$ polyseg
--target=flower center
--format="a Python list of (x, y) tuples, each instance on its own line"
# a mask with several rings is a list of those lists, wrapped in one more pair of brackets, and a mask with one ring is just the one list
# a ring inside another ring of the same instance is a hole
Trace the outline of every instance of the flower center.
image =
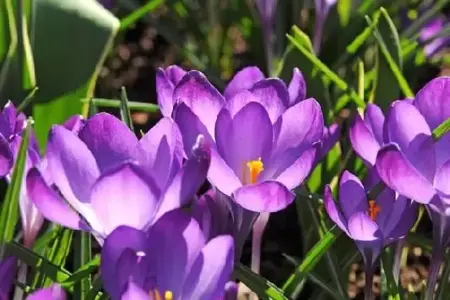
[(164, 294), (164, 298), (161, 294), (157, 289), (156, 289), (149, 291), (150, 296), (154, 296), (152, 297), (156, 300), (173, 300), (173, 293), (170, 291), (166, 291)]
[(371, 218), (374, 222), (376, 218), (381, 209), (376, 203), (375, 200), (369, 200), (369, 207), (368, 212), (367, 212), (370, 218)]
[(264, 165), (261, 159), (261, 157), (257, 158), (259, 159), (249, 161), (246, 163), (246, 167), (244, 169), (244, 183), (247, 184), (253, 184), (257, 182), (257, 179), (259, 175), (264, 169)]

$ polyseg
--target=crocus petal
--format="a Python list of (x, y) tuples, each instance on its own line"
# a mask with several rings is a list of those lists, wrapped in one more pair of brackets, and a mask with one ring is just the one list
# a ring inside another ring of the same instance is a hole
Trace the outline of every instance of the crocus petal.
[(152, 298), (148, 298), (150, 297), (148, 292), (147, 292), (130, 280), (127, 288), (126, 292), (122, 295), (121, 300), (145, 300), (154, 299)]
[(362, 212), (366, 213), (368, 209), (368, 203), (364, 187), (358, 177), (348, 171), (344, 171), (341, 177), (339, 185), (339, 197), (342, 211), (346, 219), (349, 220), (350, 217), (357, 212)]
[(215, 187), (228, 196), (230, 196), (237, 189), (242, 186), (240, 179), (236, 176), (235, 172), (230, 168), (224, 160), (218, 153), (216, 149), (211, 149), (211, 163), (208, 172), (208, 181)]
[(133, 132), (120, 120), (114, 116), (106, 113), (99, 113), (88, 119), (85, 126), (79, 133), (80, 138), (87, 146), (94, 156), (98, 164), (100, 171), (103, 172), (109, 168), (114, 167), (127, 160), (133, 158), (138, 141)]
[(224, 300), (236, 300), (238, 296), (238, 285), (237, 283), (233, 281), (230, 281), (226, 283), (225, 287), (225, 291)]
[(64, 201), (59, 195), (46, 184), (39, 171), (35, 167), (28, 172), (26, 180), (26, 185), (29, 197), (36, 207), (45, 218), (51, 221), (72, 229), (79, 230), (83, 228), (86, 229), (86, 226), (83, 226), (80, 216), (72, 209)]
[(366, 109), (365, 112), (364, 118), (364, 122), (375, 138), (376, 140), (380, 145), (383, 144), (383, 130), (385, 119), (384, 115), (380, 107), (374, 104), (368, 104)]
[(29, 295), (26, 299), (29, 300), (65, 300), (66, 298), (66, 294), (64, 290), (61, 286), (57, 284), (53, 284), (52, 286), (45, 288), (40, 289)]
[[(251, 92), (247, 90), (243, 90), (227, 100), (227, 102), (225, 106), (229, 113), (231, 118), (235, 116), (244, 106), (251, 102), (259, 102), (259, 98), (255, 97)], [(223, 109), (221, 112), (222, 113)]]
[(221, 108), (225, 105), (225, 101), (222, 95), (211, 84), (201, 72), (195, 71), (189, 71), (182, 79), (175, 88), (173, 96), (175, 102), (180, 103), (182, 102), (186, 104), (205, 126), (211, 137), (214, 133), (215, 122)]
[(156, 81), (157, 99), (162, 115), (166, 117), (171, 117), (173, 109), (174, 103), (173, 99), (174, 83), (170, 80), (165, 71), (160, 68), (158, 68), (156, 72)]
[(176, 106), (174, 113), (174, 119), (178, 127), (181, 132), (183, 141), (184, 148), (186, 153), (189, 153), (196, 142), (198, 135), (203, 135), (211, 146), (214, 144), (213, 135), (210, 135), (207, 129), (204, 124), (200, 121), (199, 117), (184, 103), (181, 103)]
[(450, 160), (449, 160), (443, 164), (437, 171), (434, 183), (435, 188), (440, 192), (441, 196), (446, 197), (444, 198), (450, 199)]
[(5, 300), (10, 299), (10, 291), (13, 285), (17, 271), (17, 258), (13, 256), (8, 256), (10, 257), (3, 258), (0, 264), (0, 299)]
[(161, 189), (166, 189), (167, 181), (174, 176), (181, 166), (184, 154), (183, 145), (181, 134), (175, 122), (169, 118), (163, 118), (154, 126), (140, 139), (138, 147), (139, 155), (139, 161), (145, 171), (149, 171), (149, 173), (158, 176), (153, 176), (156, 182)]
[(164, 193), (164, 195), (157, 213), (156, 219), (158, 218), (168, 211), (182, 206), (192, 199), (195, 194), (204, 182), (206, 178), (211, 159), (209, 147), (203, 136), (199, 136), (197, 142), (192, 149), (192, 153), (189, 158), (185, 163), (183, 167), (176, 175)]
[(340, 136), (340, 129), (338, 125), (339, 124), (334, 123), (328, 127), (324, 127), (321, 146), (320, 147), (316, 154), (316, 163), (317, 163), (325, 157), (328, 153), (336, 144), (339, 140)]
[(258, 102), (262, 104), (267, 111), (268, 114), (272, 123), (275, 123), (280, 115), (283, 114), (289, 105), (289, 94), (286, 86), (284, 82), (279, 79), (269, 78), (270, 79), (265, 79), (254, 84), (249, 90), (257, 100)]
[(225, 286), (234, 267), (234, 245), (233, 238), (228, 235), (223, 235), (210, 240), (202, 250), (195, 262), (183, 285), (184, 286), (181, 299), (216, 299), (223, 296)]
[(429, 203), (435, 194), (435, 191), (431, 183), (416, 170), (411, 164), (396, 145), (392, 144), (384, 147), (379, 151), (376, 162), (377, 172), (386, 185), (398, 192), (402, 195), (421, 203)]
[(14, 162), (14, 158), (9, 143), (4, 136), (0, 134), (0, 177), (3, 177), (7, 175), (11, 170), (13, 166)]
[(63, 125), (64, 127), (78, 135), (80, 131), (84, 126), (86, 124), (86, 120), (80, 115), (74, 115), (64, 122)]
[(50, 170), (54, 182), (70, 205), (76, 210), (81, 212), (85, 210), (84, 203), (89, 201), (90, 197), (90, 191), (92, 186), (99, 175), (99, 170), (96, 162), (92, 154), (84, 143), (70, 131), (63, 127), (56, 125), (52, 129), (49, 135), (49, 139), (46, 158), (47, 157)]
[(347, 221), (337, 207), (335, 201), (334, 201), (331, 189), (329, 185), (325, 185), (324, 198), (324, 206), (327, 213), (331, 220), (342, 230), (348, 235), (350, 235), (347, 229)]
[(256, 3), (259, 12), (261, 16), (261, 18), (263, 22), (263, 26), (272, 26), (273, 20), (277, 5), (277, 0), (257, 0)]
[[(244, 170), (247, 162), (261, 158), (264, 163), (269, 157), (272, 148), (273, 132), (273, 128), (268, 115), (266, 111), (262, 105), (255, 102), (249, 103), (236, 114), (230, 125), (228, 121), (223, 123), (223, 120), (229, 120), (229, 118), (223, 118), (219, 116), (216, 127), (216, 141), (221, 155), (238, 176), (243, 176)], [(226, 115), (227, 111), (220, 113)], [(246, 181), (245, 177), (240, 180)]]
[(281, 183), (274, 181), (266, 181), (258, 184), (244, 186), (240, 188), (233, 193), (234, 198), (237, 203), (246, 209), (256, 212), (274, 212), (279, 211), (285, 208), (293, 202), (295, 195)]
[(9, 100), (2, 109), (1, 114), (3, 118), (0, 118), (1, 119), (0, 124), (0, 133), (4, 135), (6, 139), (10, 137), (9, 136), (15, 133), (16, 133), (16, 128), (17, 110), (14, 104)]
[(289, 106), (292, 106), (296, 104), (305, 99), (306, 95), (306, 84), (302, 73), (298, 68), (294, 68), (291, 81), (290, 82), (288, 87), (289, 97)]
[(350, 129), (350, 133), (349, 135), (352, 146), (355, 151), (369, 166), (373, 166), (375, 164), (376, 158), (380, 145), (374, 135), (363, 120), (359, 114), (356, 114), (353, 125)]
[(91, 199), (92, 207), (99, 221), (103, 226), (104, 234), (107, 235), (120, 225), (125, 225), (139, 229), (143, 228), (149, 223), (156, 212), (160, 192), (152, 180), (152, 179), (145, 176), (130, 164), (126, 164), (115, 169), (105, 173), (101, 176), (92, 188)]
[(358, 241), (372, 241), (376, 240), (380, 238), (380, 234), (378, 226), (365, 212), (357, 212), (351, 216), (348, 221), (348, 230), (352, 238)]
[(165, 69), (165, 72), (170, 80), (176, 86), (187, 73), (187, 71), (177, 65), (171, 65)]
[(293, 148), (298, 148), (303, 150), (311, 147), (313, 143), (320, 141), (323, 135), (324, 121), (320, 105), (315, 99), (309, 98), (291, 107), (280, 117), (275, 125), (275, 127), (278, 133), (276, 138), (277, 142), (275, 151), (275, 155), (282, 153), (288, 149)]
[(257, 82), (265, 79), (265, 77), (261, 70), (257, 67), (247, 67), (236, 73), (226, 87), (224, 91), (224, 96), (228, 99), (232, 98), (235, 95), (244, 90), (248, 90)]
[(136, 252), (145, 251), (147, 246), (147, 240), (146, 235), (144, 232), (128, 226), (119, 226), (107, 237), (103, 246), (101, 254), (101, 263), (100, 267), (103, 285), (108, 294), (113, 296), (120, 297), (121, 291), (121, 287), (118, 286), (118, 279), (119, 274), (116, 274), (118, 260), (126, 249), (130, 249)]
[(148, 241), (158, 241), (155, 243), (149, 243), (151, 248), (145, 256), (150, 259), (149, 263), (153, 264), (154, 268), (158, 271), (154, 282), (160, 291), (169, 291), (173, 292), (174, 296), (180, 295), (182, 283), (205, 244), (205, 239), (198, 223), (181, 210), (172, 210), (161, 217), (150, 229), (148, 236)]
[[(396, 101), (391, 108), (387, 119), (388, 137), (390, 142), (397, 143), (401, 150), (416, 169), (426, 178), (430, 181), (432, 181), (436, 167), (436, 163), (434, 147), (430, 129), (424, 118), (414, 105), (404, 101)], [(427, 159), (422, 159), (427, 156)]]

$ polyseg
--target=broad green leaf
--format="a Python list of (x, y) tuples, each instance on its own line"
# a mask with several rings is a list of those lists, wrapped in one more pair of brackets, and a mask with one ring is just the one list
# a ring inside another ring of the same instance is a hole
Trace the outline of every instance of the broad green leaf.
[(352, 8), (352, 0), (341, 0), (337, 2), (337, 7), (340, 23), (342, 27), (346, 27), (348, 24), (350, 19)]
[(30, 134), (32, 127), (32, 120), (28, 119), (26, 123), (26, 129), (21, 141), (18, 153), (13, 170), (9, 186), (8, 186), (5, 197), (2, 204), (0, 215), (0, 242), (10, 242), (14, 237), (15, 229), (19, 216), (19, 204), (21, 191), (25, 170)]
[(442, 137), (450, 131), (450, 118), (441, 123), (437, 128), (436, 128), (433, 130), (432, 135), (433, 139), (435, 142), (439, 141)]
[(133, 25), (140, 19), (147, 14), (158, 8), (160, 6), (166, 1), (162, 0), (151, 0), (146, 3), (146, 4), (139, 8), (135, 10), (130, 14), (124, 18), (120, 21), (120, 30), (125, 30)]
[(307, 254), (301, 264), (297, 268), (295, 272), (290, 276), (284, 284), (282, 288), (286, 295), (290, 295), (294, 294), (298, 286), (302, 284), (306, 280), (307, 276), (314, 268), (323, 256), (333, 244), (342, 232), (340, 232), (337, 226), (335, 226), (327, 232), (321, 239)]
[[(128, 107), (131, 111), (132, 110), (155, 113), (159, 111), (159, 106), (151, 103), (140, 102), (128, 101)], [(120, 108), (121, 104), (120, 100), (105, 99), (97, 98), (93, 98), (91, 99), (82, 99), (81, 101), (84, 103), (90, 103), (91, 100), (93, 105), (94, 105), (98, 107)]]
[[(91, 236), (89, 232), (84, 232), (80, 231), (75, 233), (74, 250), (74, 264), (75, 268), (82, 268), (86, 265), (90, 263), (92, 259), (91, 254)], [(88, 274), (78, 282), (75, 282), (74, 291), (74, 295), (75, 299), (85, 300), (91, 285), (91, 278), (90, 274)]]
[(270, 300), (279, 300), (288, 299), (278, 287), (266, 279), (255, 273), (245, 266), (238, 262), (235, 267), (234, 274), (238, 280), (242, 281), (243, 283), (255, 293), (257, 294), (260, 299)]
[(120, 112), (122, 121), (133, 131), (133, 123), (131, 117), (130, 110), (128, 104), (128, 98), (125, 87), (122, 87), (121, 94)]

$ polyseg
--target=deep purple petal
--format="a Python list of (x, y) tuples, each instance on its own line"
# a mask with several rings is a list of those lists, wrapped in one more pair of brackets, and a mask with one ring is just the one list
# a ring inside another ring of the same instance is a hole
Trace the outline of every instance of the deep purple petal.
[(185, 103), (181, 103), (175, 108), (174, 115), (174, 119), (178, 127), (181, 132), (183, 141), (184, 148), (186, 153), (189, 153), (196, 142), (198, 135), (200, 134), (204, 136), (210, 145), (214, 145), (213, 135), (209, 134), (207, 129), (205, 126), (189, 107)]
[(225, 161), (218, 153), (216, 149), (211, 149), (211, 161), (210, 166), (208, 172), (208, 180), (213, 186), (218, 188), (221, 192), (229, 196), (237, 189), (242, 186), (241, 180), (237, 177), (235, 172), (229, 167)]
[(136, 252), (145, 251), (147, 247), (147, 240), (146, 235), (144, 232), (128, 226), (119, 226), (107, 237), (103, 246), (101, 254), (101, 263), (100, 267), (103, 285), (108, 294), (117, 299), (119, 299), (122, 291), (118, 279), (121, 274), (116, 274), (116, 270), (120, 269), (117, 264), (122, 254), (126, 249), (130, 249)]
[(328, 153), (336, 144), (339, 140), (340, 136), (340, 129), (338, 124), (334, 123), (328, 127), (324, 127), (321, 146), (316, 154), (316, 163), (317, 163), (325, 157)]
[(272, 26), (274, 15), (276, 11), (277, 4), (277, 0), (257, 0), (256, 3), (259, 12), (264, 23), (263, 26)]
[(79, 211), (83, 211), (84, 203), (89, 202), (90, 196), (90, 191), (92, 186), (99, 175), (99, 170), (94, 157), (85, 144), (72, 132), (61, 126), (56, 125), (52, 129), (49, 135), (49, 139), (46, 156), (48, 160), (48, 163), (54, 182), (61, 192), (64, 197), (75, 210)]
[[(256, 102), (260, 103), (258, 98), (253, 95), (249, 90), (243, 90), (227, 100), (227, 102), (225, 106), (229, 113), (231, 118), (235, 116), (244, 106), (251, 102)], [(220, 110), (222, 111), (218, 114), (223, 113), (224, 110)]]
[(177, 65), (171, 65), (165, 69), (165, 71), (171, 82), (176, 86), (187, 73), (187, 71)]
[(294, 68), (291, 80), (288, 87), (289, 97), (289, 106), (292, 106), (304, 100), (306, 96), (306, 92), (307, 90), (305, 81), (302, 73), (298, 68)]
[(146, 177), (133, 166), (130, 164), (126, 164), (115, 169), (112, 169), (101, 176), (92, 188), (90, 201), (98, 219), (104, 230), (103, 234), (107, 235), (120, 225), (125, 225), (139, 229), (143, 229), (152, 219), (156, 213), (160, 192), (150, 178)]
[(198, 223), (192, 218), (191, 218), (181, 210), (172, 210), (160, 218), (150, 229), (148, 236), (149, 241), (154, 242), (149, 244), (151, 248), (146, 254), (147, 258), (151, 258), (152, 269), (157, 270), (155, 277), (156, 285), (160, 291), (172, 291), (176, 299), (180, 294), (182, 287), (182, 283), (205, 244), (205, 239)]
[(194, 196), (203, 183), (205, 182), (211, 159), (210, 150), (209, 146), (203, 137), (204, 136), (199, 136), (198, 140), (192, 149), (192, 153), (179, 172), (175, 176), (165, 192), (161, 201), (156, 218), (158, 218), (168, 211), (178, 208), (188, 203)]
[(199, 119), (204, 125), (211, 136), (214, 134), (214, 129), (217, 116), (222, 107), (225, 105), (224, 97), (218, 92), (201, 72), (195, 71), (189, 71), (182, 79), (175, 88), (173, 96), (175, 103), (185, 103)]
[(268, 114), (272, 123), (275, 123), (280, 115), (282, 115), (289, 106), (289, 94), (286, 86), (284, 82), (279, 79), (269, 78), (270, 79), (265, 79), (254, 84), (249, 90), (257, 100), (258, 102), (262, 104), (267, 111)]
[[(387, 119), (388, 137), (390, 142), (397, 143), (401, 150), (414, 167), (426, 178), (430, 181), (433, 179), (436, 167), (435, 151), (430, 129), (424, 118), (417, 109), (410, 103), (403, 101), (396, 101), (391, 108)], [(428, 159), (423, 159), (425, 157)]]
[(72, 229), (78, 230), (83, 228), (80, 216), (72, 209), (64, 201), (59, 195), (46, 184), (39, 171), (34, 167), (33, 169), (29, 171), (26, 180), (26, 185), (29, 197), (39, 211), (43, 214), (45, 218), (53, 222), (55, 222)]
[(385, 117), (380, 107), (374, 104), (368, 104), (364, 115), (364, 122), (378, 143), (378, 144), (382, 145), (383, 143), (383, 129), (385, 121)]
[(323, 135), (324, 121), (320, 105), (315, 99), (309, 98), (291, 107), (280, 117), (275, 125), (277, 129), (278, 133), (276, 138), (277, 142), (275, 151), (275, 155), (280, 154), (291, 148), (298, 148), (302, 150), (309, 148), (315, 143), (320, 141)]
[(434, 185), (441, 195), (442, 196), (448, 199), (450, 199), (450, 160), (449, 160), (443, 164), (437, 171), (436, 176), (434, 181)]
[(67, 299), (65, 290), (58, 284), (54, 284), (49, 287), (40, 289), (36, 291), (29, 295), (26, 299), (29, 300), (63, 300)]
[(347, 221), (344, 217), (341, 212), (336, 205), (335, 201), (334, 201), (331, 189), (329, 185), (325, 185), (324, 196), (324, 206), (327, 213), (331, 220), (342, 230), (348, 235), (350, 235), (347, 229)]
[(364, 187), (358, 177), (348, 171), (344, 171), (341, 177), (339, 185), (339, 199), (341, 208), (344, 215), (347, 220), (353, 215), (358, 212), (362, 212), (366, 213), (369, 207)]
[(224, 300), (236, 300), (238, 296), (238, 285), (237, 283), (233, 281), (230, 281), (226, 283), (225, 287), (225, 291)]
[(85, 125), (86, 124), (86, 120), (80, 115), (74, 115), (71, 117), (63, 123), (63, 126), (69, 130), (73, 132), (77, 135), (78, 135), (81, 130)]
[(166, 72), (159, 67), (156, 72), (156, 81), (157, 99), (162, 115), (166, 117), (171, 117), (173, 109), (174, 104), (173, 96), (173, 92), (176, 84), (172, 82)]
[(17, 271), (17, 258), (13, 256), (8, 256), (10, 257), (3, 258), (0, 264), (0, 299), (5, 300), (10, 299), (10, 295), (9, 295), (14, 283)]
[(248, 90), (257, 82), (266, 79), (264, 75), (258, 67), (252, 66), (254, 67), (247, 67), (236, 73), (227, 85), (224, 91), (224, 96), (228, 99), (232, 98), (235, 95), (244, 90)]
[(229, 279), (229, 278), (234, 267), (234, 242), (232, 237), (228, 235), (222, 235), (211, 240), (207, 243), (200, 254), (197, 258), (190, 272), (185, 280), (181, 298), (186, 299), (216, 299), (221, 297), (224, 293), (225, 285)]
[(352, 146), (355, 151), (369, 166), (373, 166), (375, 164), (377, 153), (381, 146), (365, 122), (364, 122), (359, 114), (356, 114), (353, 125), (350, 129), (350, 133), (349, 135)]
[(87, 146), (94, 156), (101, 172), (118, 165), (123, 162), (133, 158), (138, 141), (133, 132), (120, 120), (114, 116), (106, 113), (99, 113), (88, 119), (85, 126), (79, 133), (80, 138)]
[(145, 170), (154, 176), (156, 182), (161, 189), (165, 189), (169, 180), (178, 172), (181, 167), (184, 154), (183, 145), (181, 134), (175, 122), (169, 118), (163, 118), (154, 126), (140, 139), (138, 147), (139, 155), (139, 161)]
[(429, 203), (435, 194), (435, 191), (431, 183), (414, 168), (396, 145), (392, 144), (384, 147), (379, 151), (376, 162), (377, 172), (386, 185), (393, 189), (402, 195), (421, 203)]
[(292, 203), (295, 197), (293, 193), (281, 183), (274, 181), (265, 181), (260, 183), (241, 187), (232, 194), (237, 203), (246, 209), (256, 212), (274, 212), (282, 210)]
[(358, 241), (372, 241), (376, 240), (380, 238), (380, 234), (378, 226), (365, 212), (356, 212), (349, 218), (348, 223), (348, 230), (350, 234), (351, 238), (352, 238)]
[(13, 166), (14, 162), (14, 157), (10, 147), (9, 143), (6, 138), (2, 135), (0, 133), (0, 177), (3, 177), (7, 175), (11, 170)]

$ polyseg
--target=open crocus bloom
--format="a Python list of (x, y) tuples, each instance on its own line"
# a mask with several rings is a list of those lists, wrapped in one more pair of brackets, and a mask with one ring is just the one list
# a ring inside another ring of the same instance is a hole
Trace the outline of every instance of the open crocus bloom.
[(49, 287), (40, 289), (34, 292), (27, 297), (26, 300), (65, 300), (67, 299), (66, 294), (63, 288), (56, 284), (54, 284)]
[(375, 200), (367, 198), (364, 187), (358, 178), (346, 170), (340, 179), (339, 190), (340, 209), (334, 201), (330, 187), (326, 185), (324, 196), (324, 205), (327, 212), (332, 221), (344, 231), (350, 238), (354, 240), (365, 261), (366, 266), (371, 268), (375, 262), (384, 246), (405, 236), (413, 225), (416, 219), (417, 211), (417, 204), (409, 200), (402, 196), (398, 196), (393, 190), (387, 188), (377, 196)]
[(116, 229), (108, 236), (102, 249), (101, 272), (105, 289), (113, 299), (131, 299), (135, 300), (144, 299), (163, 299), (167, 300), (184, 299), (222, 299), (228, 281), (234, 266), (234, 258), (233, 239), (227, 235), (222, 235), (207, 241), (204, 236), (197, 222), (180, 210), (174, 210), (165, 214), (151, 227), (147, 233), (127, 226), (121, 226)]
[(46, 157), (54, 183), (66, 201), (43, 180), (42, 174), (36, 169), (32, 169), (27, 176), (27, 188), (33, 202), (47, 219), (71, 228), (92, 231), (100, 242), (119, 225), (126, 225), (142, 229), (148, 226), (161, 215), (170, 210), (186, 204), (205, 180), (210, 158), (209, 150), (200, 136), (183, 165), (182, 160), (184, 155), (177, 126), (171, 119), (165, 118), (160, 121), (140, 140), (118, 119), (108, 114), (102, 113), (91, 117), (77, 135), (62, 126), (55, 125), (50, 132)]
[(265, 79), (254, 84), (252, 88), (239, 92), (225, 102), (225, 98), (212, 86), (202, 74), (196, 71), (191, 71), (186, 74), (175, 88), (174, 97), (178, 104), (174, 112), (174, 118), (182, 132), (184, 146), (189, 148), (198, 134), (203, 134), (211, 146), (211, 164), (208, 174), (208, 178), (212, 185), (228, 196), (232, 196), (236, 202), (246, 209), (257, 212), (273, 212), (283, 209), (293, 201), (295, 195), (289, 191), (298, 186), (310, 172), (315, 160), (316, 146), (321, 140), (323, 134), (324, 122), (320, 106), (315, 99), (307, 99), (289, 107), (289, 93), (283, 82), (277, 79)]
[(397, 101), (393, 103), (386, 121), (384, 130), (386, 138), (390, 144), (385, 146), (379, 151), (376, 162), (377, 170), (382, 180), (389, 186), (401, 194), (418, 202), (426, 204), (431, 202), (437, 196), (450, 205), (450, 185), (448, 179), (450, 175), (450, 135), (445, 135), (435, 144), (431, 133), (437, 126), (450, 117), (450, 77), (441, 77), (430, 82), (418, 93), (413, 101)]

